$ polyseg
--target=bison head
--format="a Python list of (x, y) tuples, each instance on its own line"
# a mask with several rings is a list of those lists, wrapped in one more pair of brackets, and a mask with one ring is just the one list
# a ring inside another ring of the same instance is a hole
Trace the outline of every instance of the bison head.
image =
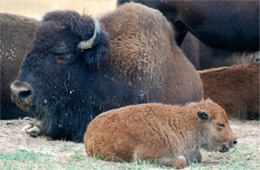
[(235, 135), (230, 127), (228, 119), (225, 111), (222, 107), (208, 99), (205, 103), (205, 106), (203, 106), (207, 112), (206, 112), (202, 110), (197, 113), (199, 119), (204, 122), (207, 127), (204, 127), (203, 131), (205, 132), (206, 130), (206, 139), (205, 144), (202, 145), (203, 148), (209, 151), (214, 151), (226, 152), (235, 145), (237, 144), (237, 141)]
[(102, 83), (100, 79), (93, 79), (99, 75), (103, 75), (107, 71), (105, 67), (99, 69), (99, 64), (103, 62), (108, 52), (108, 37), (104, 31), (99, 21), (88, 16), (81, 16), (77, 13), (73, 11), (55, 11), (46, 14), (38, 27), (35, 39), (32, 44), (32, 48), (25, 58), (23, 63), (17, 80), (11, 84), (12, 98), (15, 103), (24, 110), (32, 112), (43, 122), (43, 128), (44, 132), (54, 138), (64, 138), (71, 139), (75, 141), (82, 141), (86, 125), (96, 115), (95, 107), (90, 107), (90, 105), (94, 105), (93, 100), (95, 92), (99, 88), (97, 84)]

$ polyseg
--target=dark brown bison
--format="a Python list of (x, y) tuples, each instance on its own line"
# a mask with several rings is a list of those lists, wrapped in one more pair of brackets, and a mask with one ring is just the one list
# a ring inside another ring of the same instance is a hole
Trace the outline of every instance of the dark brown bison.
[(200, 147), (210, 151), (215, 151), (226, 152), (237, 143), (236, 137), (230, 127), (225, 111), (222, 107), (210, 100), (204, 101), (193, 103), (183, 106), (176, 106), (153, 103), (122, 107), (118, 109), (114, 109), (101, 114), (94, 119), (89, 125), (84, 137), (85, 148), (88, 156), (97, 156), (102, 159), (115, 161), (148, 160), (152, 161), (157, 160), (160, 165), (167, 166), (172, 166), (176, 168), (183, 168), (199, 158), (201, 158), (200, 151)]
[(201, 78), (203, 82), (204, 92), (204, 98), (210, 98), (224, 108), (229, 116), (234, 118), (254, 120), (259, 120), (260, 116), (260, 90), (259, 92), (260, 84), (260, 66), (258, 62), (254, 64), (236, 65), (229, 67), (223, 67), (209, 70), (199, 71)]
[(0, 13), (0, 53), (1, 73), (0, 77), (1, 83), (1, 88), (0, 105), (1, 103), (0, 119), (14, 119), (26, 116), (26, 113), (17, 107), (11, 100), (10, 84), (15, 80), (18, 74), (20, 66), (23, 60), (24, 56), (29, 50), (29, 45), (33, 39), (36, 28), (38, 22), (33, 19), (11, 14)]
[(98, 20), (85, 15), (81, 16), (73, 11), (56, 11), (48, 13), (44, 16), (38, 29), (31, 49), (24, 60), (18, 79), (12, 83), (11, 87), (13, 99), (20, 107), (26, 110), (33, 110), (38, 119), (42, 122), (43, 132), (54, 139), (63, 138), (81, 143), (87, 124), (99, 113), (126, 105), (153, 102), (159, 102), (173, 104), (182, 104), (193, 101), (199, 101), (203, 96), (202, 82), (197, 72), (175, 43), (173, 29), (164, 16), (159, 11), (140, 5), (132, 3), (121, 7), (113, 12), (109, 13)]
[(180, 45), (188, 31), (195, 35), (199, 40), (212, 47), (224, 50), (235, 51), (259, 51), (259, 0), (254, 0), (246, 1), (242, 0), (238, 1), (230, 0), (221, 1), (189, 0), (171, 0), (167, 1), (163, 0), (118, 0), (118, 5), (130, 1), (138, 2), (161, 11), (166, 16), (169, 21), (175, 25), (176, 33), (176, 40)]
[(195, 36), (188, 32), (182, 43), (180, 47), (183, 51), (186, 56), (191, 62), (194, 65), (196, 69), (200, 70), (218, 67), (225, 66), (229, 66), (237, 64), (246, 64), (250, 63), (255, 60), (254, 59), (258, 57), (260, 53), (259, 52), (249, 53), (243, 53), (227, 51), (218, 49), (208, 46), (202, 42), (198, 40)]

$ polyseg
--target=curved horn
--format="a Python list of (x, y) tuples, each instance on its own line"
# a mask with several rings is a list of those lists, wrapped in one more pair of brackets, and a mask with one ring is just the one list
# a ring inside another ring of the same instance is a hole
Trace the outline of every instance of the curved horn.
[(78, 45), (78, 48), (85, 50), (86, 49), (92, 48), (98, 41), (100, 37), (101, 31), (101, 29), (100, 22), (96, 19), (94, 17), (93, 21), (94, 19), (94, 24), (95, 28), (93, 36), (88, 40), (84, 41), (86, 40), (80, 42)]

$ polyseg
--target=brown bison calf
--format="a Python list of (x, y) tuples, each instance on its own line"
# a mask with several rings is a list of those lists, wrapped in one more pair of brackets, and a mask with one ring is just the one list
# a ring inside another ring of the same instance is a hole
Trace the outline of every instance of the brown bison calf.
[(99, 156), (101, 159), (119, 161), (142, 160), (157, 160), (160, 165), (171, 166), (178, 168), (182, 168), (194, 161), (200, 156), (199, 149), (204, 148), (209, 151), (215, 151), (226, 152), (237, 143), (236, 138), (229, 125), (228, 119), (223, 108), (212, 101), (208, 100), (190, 104), (185, 106), (178, 106), (159, 104), (148, 104), (134, 105), (112, 110), (104, 113), (98, 116), (90, 123), (84, 136), (84, 140), (86, 151), (89, 156)]
[(201, 78), (203, 82), (204, 90), (204, 98), (210, 98), (224, 108), (229, 116), (235, 118), (255, 120), (259, 120), (260, 115), (259, 98), (260, 94), (259, 89), (259, 74), (260, 64), (246, 64), (244, 65), (236, 65), (229, 67), (224, 67), (213, 69), (206, 70), (202, 71), (199, 71)]

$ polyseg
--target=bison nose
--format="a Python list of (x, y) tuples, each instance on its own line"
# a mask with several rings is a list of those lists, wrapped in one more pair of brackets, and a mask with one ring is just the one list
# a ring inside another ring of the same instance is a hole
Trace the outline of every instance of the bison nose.
[(229, 146), (232, 148), (233, 147), (238, 143), (236, 137), (234, 140), (230, 141)]
[(233, 145), (236, 145), (238, 143), (236, 138), (233, 142)]
[(13, 82), (10, 86), (11, 91), (13, 96), (21, 102), (22, 102), (22, 103), (31, 99), (32, 99), (34, 91), (34, 90), (30, 84), (26, 82), (21, 82), (17, 80)]

